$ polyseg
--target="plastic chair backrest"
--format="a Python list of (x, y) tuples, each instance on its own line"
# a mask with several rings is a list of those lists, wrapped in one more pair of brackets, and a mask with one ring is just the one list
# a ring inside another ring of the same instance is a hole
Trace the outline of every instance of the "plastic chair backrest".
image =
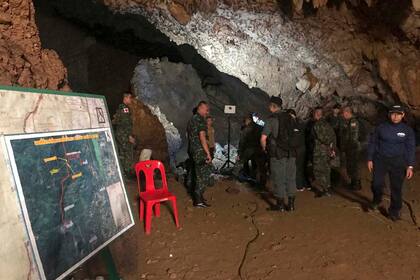
[(163, 163), (157, 160), (149, 160), (147, 161), (143, 161), (136, 163), (135, 168), (136, 175), (137, 179), (139, 193), (141, 193), (140, 182), (140, 175), (142, 171), (145, 176), (145, 192), (152, 192), (157, 191), (156, 189), (154, 178), (154, 171), (159, 170), (161, 175), (162, 183), (162, 187), (158, 191), (168, 191), (165, 169)]

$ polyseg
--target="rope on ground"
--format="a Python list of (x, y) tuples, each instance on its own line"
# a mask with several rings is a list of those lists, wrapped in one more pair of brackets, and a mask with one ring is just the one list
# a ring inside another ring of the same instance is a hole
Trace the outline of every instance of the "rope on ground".
[(260, 234), (260, 231), (255, 221), (255, 215), (258, 210), (258, 204), (255, 200), (254, 205), (255, 203), (255, 208), (250, 214), (252, 224), (254, 227), (256, 231), (256, 233), (254, 237), (250, 240), (248, 242), (246, 245), (243, 256), (238, 269), (238, 276), (239, 276), (241, 280), (245, 278), (243, 278), (242, 270), (244, 266), (247, 256), (250, 246), (253, 243), (257, 240)]

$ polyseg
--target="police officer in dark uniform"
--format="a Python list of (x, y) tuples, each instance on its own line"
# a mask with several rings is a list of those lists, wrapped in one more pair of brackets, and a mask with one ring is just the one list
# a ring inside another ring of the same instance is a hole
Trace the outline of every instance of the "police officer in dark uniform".
[[(252, 114), (248, 114), (244, 119), (243, 125), (241, 131), (238, 149), (238, 158), (233, 171), (234, 175), (239, 178), (243, 178), (242, 174), (246, 178), (257, 179), (257, 177), (261, 177), (259, 173), (261, 169), (259, 165), (260, 161), (259, 159), (263, 153), (260, 144), (260, 140), (262, 129), (262, 127), (258, 126), (253, 120)], [(249, 166), (249, 161), (251, 161), (251, 166)]]
[(288, 201), (287, 209), (290, 211), (295, 211), (296, 183), (296, 151), (291, 149), (289, 141), (286, 137), (287, 130), (290, 126), (290, 115), (286, 112), (282, 110), (282, 98), (273, 95), (270, 99), (269, 109), (272, 114), (265, 124), (260, 141), (263, 150), (268, 152), (270, 159), (270, 168), (274, 194), (276, 198), (276, 205), (270, 209), (283, 212), (286, 208), (284, 199), (287, 195)]
[(287, 112), (292, 118), (295, 123), (296, 141), (297, 139), (296, 148), (296, 182), (297, 190), (303, 191), (309, 186), (309, 182), (307, 181), (306, 174), (306, 149), (305, 128), (306, 124), (303, 123), (297, 116), (296, 111), (292, 109), (288, 109)]
[(368, 152), (368, 170), (373, 173), (373, 183), (372, 187), (373, 195), (372, 209), (377, 209), (382, 201), (383, 191), (385, 183), (385, 175), (389, 173), (391, 196), (391, 202), (388, 211), (389, 218), (394, 221), (400, 219), (400, 211), (402, 207), (402, 187), (405, 178), (411, 179), (413, 175), (413, 170), (415, 162), (415, 145), (416, 147), (414, 132), (411, 128), (402, 121), (405, 115), (404, 109), (402, 105), (393, 105), (389, 111), (389, 121), (378, 126), (369, 139)]

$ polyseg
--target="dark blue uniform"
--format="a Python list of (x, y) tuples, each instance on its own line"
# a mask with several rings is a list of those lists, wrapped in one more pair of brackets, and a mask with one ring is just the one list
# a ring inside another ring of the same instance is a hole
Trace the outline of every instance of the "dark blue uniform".
[(391, 202), (389, 210), (389, 215), (398, 216), (402, 206), (402, 187), (406, 174), (406, 170), (408, 166), (414, 166), (415, 162), (415, 140), (414, 131), (404, 123), (395, 124), (389, 121), (378, 126), (369, 139), (368, 152), (368, 160), (373, 162), (373, 182), (372, 189), (374, 197), (373, 203), (378, 204), (382, 201), (383, 189), (385, 182), (385, 175), (389, 173), (391, 196)]

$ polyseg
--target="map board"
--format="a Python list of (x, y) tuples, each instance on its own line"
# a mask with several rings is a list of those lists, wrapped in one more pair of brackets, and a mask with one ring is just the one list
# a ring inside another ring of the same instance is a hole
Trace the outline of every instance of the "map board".
[[(104, 98), (99, 96), (52, 92), (34, 92), (26, 89), (0, 88), (0, 103), (7, 106), (0, 106), (0, 115), (5, 114), (11, 117), (0, 119), (0, 202), (8, 206), (6, 211), (0, 211), (0, 238), (9, 244), (0, 249), (0, 257), (6, 262), (0, 263), (0, 279), (62, 279), (91, 256), (128, 229), (134, 224), (124, 187)], [(22, 108), (22, 103), (30, 106)]]

